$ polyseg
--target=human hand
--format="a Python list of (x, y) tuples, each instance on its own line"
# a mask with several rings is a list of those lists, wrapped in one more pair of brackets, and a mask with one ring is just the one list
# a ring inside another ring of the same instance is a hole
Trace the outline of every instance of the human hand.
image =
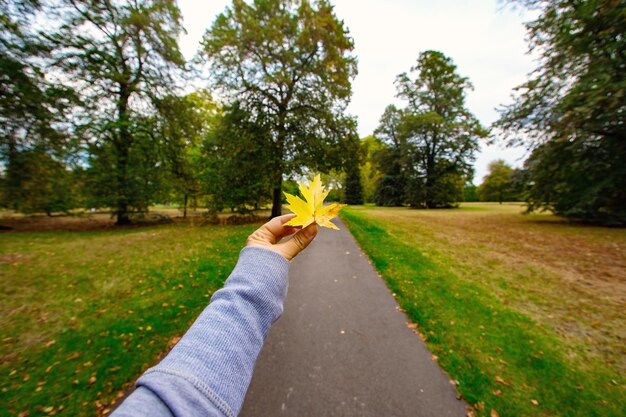
[[(253, 247), (261, 247), (275, 252), (286, 258), (289, 262), (312, 241), (317, 233), (317, 225), (313, 223), (302, 229), (298, 227), (284, 226), (282, 225), (295, 217), (295, 214), (288, 214), (276, 217), (263, 225), (248, 237), (246, 246)], [(285, 241), (281, 241), (281, 239), (294, 233), (298, 232), (289, 239)]]

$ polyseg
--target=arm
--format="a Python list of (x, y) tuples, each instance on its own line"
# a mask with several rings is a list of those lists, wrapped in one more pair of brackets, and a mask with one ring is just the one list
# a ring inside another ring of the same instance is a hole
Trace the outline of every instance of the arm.
[(238, 263), (227, 280), (224, 287), (213, 295), (211, 302), (180, 341), (161, 363), (147, 371), (137, 382), (138, 387), (112, 415), (116, 417), (144, 415), (157, 416), (236, 416), (239, 412), (252, 375), (254, 365), (270, 327), (283, 312), (283, 302), (287, 289), (288, 262), (314, 238), (316, 229), (314, 225), (308, 227), (286, 242), (277, 243), (286, 235), (293, 233), (295, 229), (281, 226), (292, 217), (292, 214), (272, 219), (248, 238), (248, 246), (242, 250)]

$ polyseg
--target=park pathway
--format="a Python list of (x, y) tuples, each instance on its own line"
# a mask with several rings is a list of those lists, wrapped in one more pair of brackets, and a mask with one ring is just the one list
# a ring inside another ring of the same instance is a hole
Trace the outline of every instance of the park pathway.
[(253, 417), (291, 416), (296, 417), (356, 416), (389, 417), (465, 417), (466, 403), (456, 399), (456, 392), (418, 337), (406, 326), (407, 318), (352, 237), (343, 223), (336, 219), (340, 232), (322, 228), (312, 245), (295, 259), (290, 271), (290, 284), (283, 315), (271, 330), (259, 360), (240, 416)]

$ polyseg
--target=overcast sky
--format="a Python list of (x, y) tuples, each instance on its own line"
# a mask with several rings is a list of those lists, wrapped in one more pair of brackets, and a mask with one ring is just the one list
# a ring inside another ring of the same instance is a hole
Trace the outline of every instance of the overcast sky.
[[(395, 96), (394, 80), (399, 73), (410, 71), (421, 51), (432, 49), (441, 51), (453, 60), (462, 76), (468, 77), (475, 88), (467, 94), (467, 107), (476, 115), (483, 125), (488, 126), (498, 118), (496, 107), (510, 102), (512, 88), (522, 83), (534, 66), (532, 58), (527, 54), (526, 33), (523, 23), (532, 19), (529, 13), (503, 6), (496, 0), (332, 0), (336, 15), (343, 20), (355, 42), (355, 53), (358, 58), (358, 74), (353, 83), (353, 96), (347, 112), (357, 116), (359, 136), (363, 137), (372, 134), (385, 107), (393, 103), (403, 105)], [(187, 34), (181, 40), (181, 48), (187, 58), (192, 58), (205, 31), (231, 1), (227, 0), (179, 0)], [(512, 149), (501, 146), (487, 146), (484, 142), (476, 159), (474, 183), (480, 183), (491, 160), (502, 158), (514, 166), (521, 166), (526, 153), (522, 148)]]

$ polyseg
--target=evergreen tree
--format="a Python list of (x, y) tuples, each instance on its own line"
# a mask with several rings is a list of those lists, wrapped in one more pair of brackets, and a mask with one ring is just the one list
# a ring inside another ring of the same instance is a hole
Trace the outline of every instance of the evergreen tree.
[(394, 106), (390, 105), (385, 109), (380, 121), (379, 126), (375, 132), (376, 137), (381, 140), (383, 146), (374, 156), (377, 165), (382, 174), (377, 184), (374, 199), (375, 205), (386, 206), (399, 206), (403, 204), (405, 200), (405, 191), (407, 183), (405, 171), (406, 157), (406, 140), (399, 134), (399, 127), (402, 117), (402, 112)]
[(344, 189), (344, 203), (352, 205), (360, 205), (364, 203), (363, 196), (363, 189), (361, 181), (361, 177), (359, 168), (357, 164), (353, 164), (347, 169), (346, 174)]

